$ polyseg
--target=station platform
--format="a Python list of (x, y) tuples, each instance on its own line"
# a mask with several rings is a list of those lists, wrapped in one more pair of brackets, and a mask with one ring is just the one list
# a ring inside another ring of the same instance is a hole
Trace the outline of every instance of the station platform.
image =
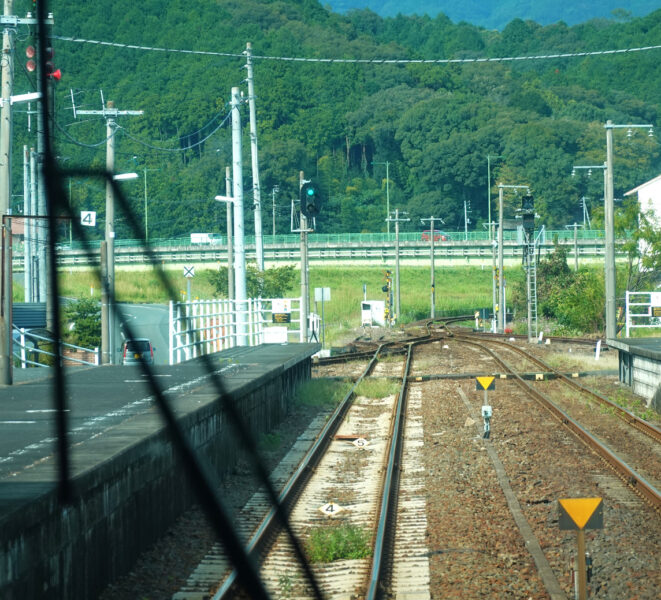
[(635, 394), (639, 395), (646, 399), (649, 406), (661, 413), (661, 338), (656, 337), (648, 338), (628, 338), (608, 339), (607, 342), (609, 346), (618, 350), (619, 381), (624, 384), (630, 386)]
[[(58, 469), (53, 396), (54, 374), (45, 369), (15, 370), (13, 386), (0, 386), (0, 557), (0, 597), (6, 600), (38, 598), (94, 598), (113, 580), (130, 570), (140, 553), (152, 545), (174, 520), (195, 501), (147, 381), (139, 366), (67, 367), (66, 371), (66, 409), (74, 501), (63, 507), (57, 496)], [(239, 444), (229, 426), (213, 380), (218, 376), (224, 393), (231, 396), (248, 430), (256, 437), (271, 430), (288, 411), (296, 387), (311, 376), (311, 356), (320, 350), (320, 344), (265, 344), (260, 346), (234, 348), (205, 357), (209, 360), (195, 359), (178, 365), (153, 367), (154, 376), (194, 448), (206, 461), (219, 479), (232, 468), (240, 453)]]

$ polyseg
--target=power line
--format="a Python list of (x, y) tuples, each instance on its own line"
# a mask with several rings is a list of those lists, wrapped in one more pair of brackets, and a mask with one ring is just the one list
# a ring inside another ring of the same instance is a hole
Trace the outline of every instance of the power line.
[[(342, 64), (456, 64), (493, 63), (535, 60), (549, 60), (623, 54), (648, 51), (661, 49), (661, 45), (618, 49), (533, 55), (524, 56), (439, 59), (389, 59), (383, 58), (361, 59), (292, 57), (259, 55), (252, 55), (252, 59), (291, 62)], [(172, 48), (152, 47), (64, 36), (52, 36), (53, 39), (68, 42), (103, 46), (134, 50), (181, 54), (201, 55), (217, 57), (244, 58), (244, 53), (231, 53), (207, 51), (172, 49)]]
[[(123, 135), (135, 142), (145, 147), (162, 152), (183, 152), (197, 147), (203, 144), (208, 140), (225, 125), (232, 113), (227, 113), (223, 119), (207, 136), (188, 146), (176, 148), (167, 148), (159, 146), (155, 146), (146, 141), (132, 135), (121, 125), (117, 124), (117, 129), (122, 131)], [(81, 147), (92, 148), (98, 147), (106, 143), (108, 139), (108, 136), (100, 142), (90, 144), (79, 141), (75, 138), (60, 125), (58, 121), (54, 121), (57, 128), (70, 142)], [(218, 114), (211, 119), (208, 123), (196, 131), (181, 137), (192, 137), (209, 127), (210, 124), (222, 115)]]

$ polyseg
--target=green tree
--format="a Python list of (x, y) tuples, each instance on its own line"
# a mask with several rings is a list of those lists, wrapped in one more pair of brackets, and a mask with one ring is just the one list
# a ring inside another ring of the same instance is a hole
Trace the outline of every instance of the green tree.
[[(297, 276), (297, 271), (293, 265), (287, 265), (266, 269), (262, 272), (258, 271), (255, 265), (249, 264), (246, 269), (246, 293), (249, 298), (278, 298), (285, 297), (292, 292)], [(214, 287), (216, 296), (228, 297), (228, 272), (226, 267), (221, 267), (216, 271), (209, 273), (209, 281)]]
[(85, 298), (66, 305), (63, 313), (64, 323), (63, 331), (67, 332), (65, 341), (86, 348), (93, 348), (101, 346), (101, 308), (99, 302), (91, 298)]

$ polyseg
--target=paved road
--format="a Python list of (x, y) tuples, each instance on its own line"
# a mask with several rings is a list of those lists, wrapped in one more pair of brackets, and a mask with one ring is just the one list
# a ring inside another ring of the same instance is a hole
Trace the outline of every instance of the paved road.
[[(118, 353), (116, 364), (121, 364), (121, 347), (125, 338), (129, 337), (128, 330), (130, 329), (133, 336), (149, 338), (155, 349), (154, 356), (155, 364), (162, 365), (168, 364), (169, 355), (168, 326), (168, 305), (150, 304), (127, 304), (123, 303), (119, 305), (122, 316), (118, 321), (118, 330), (115, 337), (118, 341), (115, 349)], [(119, 323), (122, 319), (127, 325), (123, 331)]]

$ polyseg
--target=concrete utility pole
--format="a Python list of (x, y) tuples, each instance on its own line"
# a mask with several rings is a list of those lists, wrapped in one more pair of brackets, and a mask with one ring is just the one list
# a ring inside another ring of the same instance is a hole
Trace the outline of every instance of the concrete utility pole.
[[(233, 239), (233, 203), (227, 203), (226, 211), (227, 229), (227, 253), (228, 275), (228, 297), (231, 301), (235, 299), (234, 262)], [(231, 166), (226, 167), (225, 183), (226, 185), (226, 195), (231, 198), (232, 191)]]
[(389, 191), (389, 161), (381, 162), (373, 161), (372, 165), (386, 165), (386, 211), (387, 219), (386, 217), (387, 227), (387, 233), (390, 234), (390, 221), (389, 219), (390, 215), (390, 211), (389, 206), (390, 208)]
[(242, 141), (240, 106), (241, 101), (239, 87), (232, 87), (231, 93), (232, 128), (233, 180), (234, 237), (235, 265), (235, 305), (237, 329), (237, 346), (244, 346), (248, 345), (247, 332), (247, 300), (245, 250), (244, 219), (243, 201), (244, 197), (243, 184)]
[[(0, 21), (3, 26), (3, 43), (1, 67), (2, 71), (0, 87), (1, 94), (0, 101), (0, 217), (11, 214), (11, 159), (12, 137), (12, 114), (11, 107), (14, 102), (34, 100), (41, 94), (24, 94), (20, 96), (12, 96), (14, 70), (13, 59), (14, 35), (17, 25), (36, 25), (38, 20), (29, 15), (25, 18), (18, 18), (13, 15), (13, 0), (4, 0), (3, 11)], [(13, 349), (12, 332), (11, 261), (11, 219), (3, 220), (0, 224), (2, 231), (4, 265), (1, 269), (5, 276), (0, 288), (4, 297), (0, 298), (0, 384), (11, 384), (13, 380), (12, 365), (12, 353)], [(43, 23), (50, 26), (54, 22), (50, 13)]]
[[(301, 336), (303, 341), (307, 343), (308, 339), (309, 290), (308, 255), (308, 244), (307, 235), (308, 231), (307, 218), (301, 210), (300, 217), (300, 248), (301, 262), (300, 266), (301, 274), (301, 301), (300, 306)], [(304, 172), (300, 170), (299, 177), (299, 189), (303, 186), (306, 181), (304, 177)]]
[(435, 229), (435, 221), (438, 221), (444, 225), (444, 221), (440, 218), (431, 217), (426, 219), (421, 219), (421, 222), (429, 221), (431, 229), (430, 234), (430, 259), (431, 281), (431, 301), (430, 318), (435, 319), (435, 249), (434, 245)]
[[(24, 235), (24, 302), (31, 302), (32, 265), (31, 262), (31, 229), (29, 219), (23, 219)], [(26, 217), (32, 214), (30, 186), (30, 154), (27, 145), (24, 145), (23, 152), (23, 215)]]
[[(113, 364), (115, 360), (114, 338), (115, 328), (115, 260), (114, 256), (115, 224), (115, 201), (114, 188), (111, 180), (106, 180), (106, 196), (105, 239), (107, 250), (106, 280), (102, 282), (102, 286), (107, 288), (108, 298), (107, 304), (102, 302), (102, 364)], [(100, 110), (75, 110), (75, 115), (100, 115), (106, 119), (106, 133), (107, 137), (106, 154), (106, 172), (111, 175), (114, 173), (115, 159), (115, 134), (117, 127), (116, 118), (120, 116), (141, 116), (145, 112), (141, 110), (118, 110), (112, 101), (108, 101), (107, 105)], [(107, 324), (106, 336), (103, 335), (103, 322)]]
[(503, 269), (504, 265), (503, 242), (503, 188), (499, 183), (499, 222), (497, 235), (498, 237), (498, 283), (499, 284), (498, 303), (499, 307), (498, 314), (498, 332), (504, 332), (506, 318), (504, 312), (505, 308), (504, 295), (504, 276)]
[(577, 234), (578, 228), (582, 226), (575, 222), (571, 225), (564, 226), (568, 229), (573, 229), (574, 233), (573, 234), (573, 241), (574, 263), (574, 270), (578, 272), (578, 265), (579, 261), (578, 252)]
[(253, 193), (253, 201), (255, 228), (256, 252), (257, 269), (261, 272), (264, 268), (263, 232), (262, 227), (261, 202), (261, 193), (259, 177), (258, 143), (257, 138), (256, 113), (253, 70), (251, 42), (247, 42), (245, 51), (247, 75), (250, 130), (252, 165)]
[[(4, 23), (3, 36), (2, 71), (1, 89), (3, 102), (0, 108), (0, 217), (11, 214), (11, 142), (12, 132), (11, 103), (10, 99), (13, 85), (13, 29)], [(11, 281), (7, 278), (11, 270), (11, 219), (2, 219), (1, 223), (2, 231), (3, 280), (0, 284), (2, 289), (2, 297), (0, 309), (0, 383), (9, 384), (13, 383), (12, 362), (13, 339), (12, 335), (12, 312)], [(9, 18), (13, 12), (13, 0), (4, 0), (4, 17)]]
[[(491, 159), (496, 158), (504, 158), (500, 155), (491, 155), (487, 154), (487, 192), (488, 204), (487, 202), (488, 210), (488, 223), (492, 223), (491, 214), (491, 165)], [(490, 233), (493, 230), (489, 229)], [(491, 236), (490, 239), (494, 239)]]
[[(401, 314), (400, 312), (401, 304), (400, 279), (400, 269), (399, 267), (400, 263), (399, 240), (399, 222), (407, 222), (411, 220), (408, 218), (400, 218), (399, 209), (395, 209), (395, 218), (390, 217), (386, 220), (395, 222), (395, 257), (396, 261), (395, 266), (395, 286), (396, 290), (395, 299), (396, 304), (395, 309), (395, 319), (399, 319)], [(407, 214), (406, 212), (401, 214)]]
[(491, 221), (486, 224), (489, 228), (490, 233), (492, 256), (492, 309), (491, 332), (495, 333), (497, 328), (496, 325), (497, 312), (496, 308), (497, 302), (497, 276), (496, 253), (497, 242), (493, 239), (495, 235), (494, 231), (496, 224), (496, 222)]
[(651, 137), (653, 125), (649, 124), (614, 125), (610, 119), (605, 125), (607, 145), (606, 174), (604, 218), (605, 222), (605, 286), (606, 300), (605, 304), (606, 316), (606, 339), (614, 339), (617, 335), (617, 327), (616, 312), (617, 308), (616, 297), (616, 275), (615, 252), (614, 223), (613, 142), (613, 128), (624, 128), (628, 130), (628, 135), (631, 136), (631, 129), (640, 128), (648, 129)]
[[(37, 226), (33, 219), (29, 221), (30, 238), (31, 278), (30, 290), (31, 292), (29, 302), (36, 302), (39, 277), (39, 268), (37, 260)], [(36, 213), (37, 199), (37, 155), (33, 147), (30, 151), (30, 194), (32, 207), (32, 211)]]
[[(276, 232), (276, 193), (279, 192), (279, 186), (275, 185), (272, 189), (272, 234), (275, 238)], [(275, 243), (275, 239), (273, 242)]]
[[(11, 149), (12, 127), (12, 104), (10, 100), (13, 88), (13, 39), (14, 30), (4, 23), (3, 38), (2, 65), (2, 80), (1, 84), (2, 102), (0, 109), (0, 215), (10, 214), (11, 206)], [(4, 17), (9, 18), (13, 12), (13, 0), (4, 0)]]
[(504, 266), (503, 228), (503, 193), (504, 189), (524, 189), (528, 190), (530, 186), (524, 185), (510, 185), (498, 184), (499, 194), (498, 249), (498, 265), (499, 287), (499, 299), (498, 322), (498, 327), (499, 333), (503, 333), (506, 325), (506, 304), (505, 289)]

